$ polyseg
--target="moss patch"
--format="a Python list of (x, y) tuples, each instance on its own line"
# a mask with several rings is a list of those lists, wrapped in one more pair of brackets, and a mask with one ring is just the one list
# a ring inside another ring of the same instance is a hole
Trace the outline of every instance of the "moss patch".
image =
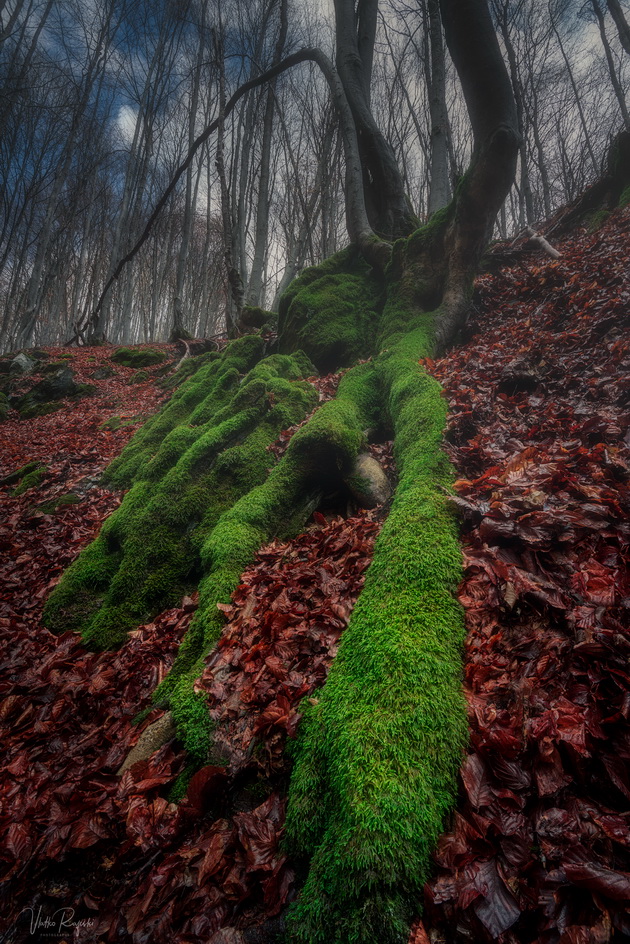
[(610, 216), (610, 210), (603, 208), (588, 214), (587, 215), (584, 220), (584, 224), (587, 228), (589, 233), (597, 232)]
[[(277, 355), (260, 362), (244, 376), (236, 369), (248, 367), (256, 348), (243, 338), (233, 344), (222, 359), (200, 370), (155, 418), (142, 429), (107, 473), (108, 480), (119, 486), (134, 483), (120, 507), (106, 521), (99, 536), (71, 566), (47, 603), (44, 620), (54, 631), (81, 630), (84, 639), (97, 648), (109, 648), (123, 641), (128, 631), (163, 608), (178, 602), (184, 592), (196, 584), (207, 566), (205, 544), (221, 516), (256, 485), (264, 481), (274, 458), (266, 449), (287, 426), (300, 421), (316, 401), (317, 394), (310, 385), (297, 381), (301, 367), (291, 358)], [(230, 568), (230, 587), (225, 591), (221, 578), (221, 600), (228, 599), (241, 571), (234, 576)]]
[(163, 363), (167, 356), (164, 352), (153, 349), (143, 349), (120, 347), (112, 354), (110, 358), (113, 362), (120, 365), (137, 369)]
[(365, 444), (364, 429), (373, 423), (378, 402), (375, 373), (371, 365), (366, 364), (354, 369), (343, 378), (336, 399), (326, 404), (293, 436), (286, 454), (265, 480), (223, 513), (201, 546), (201, 559), (204, 576), (199, 586), (200, 597), (199, 606), (169, 675), (156, 694), (157, 701), (171, 708), (180, 734), (189, 753), (201, 762), (207, 757), (211, 727), (204, 699), (194, 692), (194, 681), (202, 673), (204, 658), (218, 640), (225, 620), (216, 604), (228, 604), (242, 572), (252, 561), (257, 550), (275, 536), (286, 537), (297, 532), (317, 505), (323, 491), (350, 469), (357, 454)]
[(144, 383), (151, 380), (151, 375), (146, 369), (142, 369), (135, 372), (128, 380), (128, 384), (135, 384)]
[(41, 514), (46, 514), (50, 515), (54, 514), (61, 509), (70, 505), (75, 505), (81, 503), (81, 497), (73, 493), (67, 493), (67, 494), (59, 496), (37, 506), (35, 511)]
[(39, 488), (42, 482), (44, 476), (47, 470), (46, 466), (38, 464), (35, 468), (23, 475), (19, 484), (12, 492), (12, 497), (17, 497), (32, 489)]
[(319, 370), (324, 373), (342, 366), (347, 366), (372, 353), (375, 339), (375, 330), (381, 305), (382, 285), (355, 249), (350, 248), (330, 258), (322, 265), (308, 269), (290, 286), (281, 299), (279, 311), (279, 350), (287, 352), (299, 348), (305, 351)]
[(630, 184), (628, 184), (621, 193), (618, 204), (619, 208), (623, 208), (630, 204)]
[(316, 705), (307, 702), (295, 747), (287, 823), (287, 846), (294, 854), (311, 859), (307, 880), (290, 914), (291, 939), (306, 944), (404, 942), (430, 867), (430, 856), (455, 798), (457, 772), (468, 733), (461, 684), (461, 650), (464, 639), (463, 614), (453, 595), (463, 572), (456, 525), (443, 493), (451, 481), (451, 469), (440, 447), (447, 409), (438, 384), (419, 367), (417, 359), (430, 353), (432, 345), (431, 316), (425, 316), (375, 361), (395, 433), (395, 449), (400, 478), (392, 509), (375, 547), (374, 559), (329, 676)]

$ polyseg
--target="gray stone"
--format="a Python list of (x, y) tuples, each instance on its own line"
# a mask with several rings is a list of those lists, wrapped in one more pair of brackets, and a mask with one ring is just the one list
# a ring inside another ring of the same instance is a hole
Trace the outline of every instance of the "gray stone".
[(386, 475), (379, 463), (368, 453), (361, 453), (357, 458), (350, 473), (344, 480), (350, 490), (361, 506), (369, 508), (374, 507), (385, 502), (391, 496), (391, 487)]
[(11, 373), (16, 374), (29, 374), (33, 372), (37, 366), (37, 362), (23, 353), (19, 353), (11, 362), (10, 369)]

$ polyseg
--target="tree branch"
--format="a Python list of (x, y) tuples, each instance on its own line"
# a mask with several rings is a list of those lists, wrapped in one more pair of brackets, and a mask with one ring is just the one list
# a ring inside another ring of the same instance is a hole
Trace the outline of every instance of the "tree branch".
[[(244, 95), (293, 67), (307, 61), (315, 62), (321, 70), (329, 86), (336, 109), (340, 115), (346, 162), (346, 209), (348, 232), (351, 240), (357, 244), (369, 262), (382, 269), (390, 257), (391, 246), (377, 237), (368, 221), (363, 191), (361, 163), (354, 120), (339, 76), (327, 56), (320, 49), (306, 47), (292, 54), (256, 77), (246, 82), (237, 89), (226, 104), (223, 119), (229, 114)], [(108, 292), (125, 267), (135, 256), (148, 238), (157, 219), (181, 178), (191, 164), (197, 151), (219, 127), (220, 118), (217, 118), (195, 139), (184, 161), (178, 167), (150, 216), (141, 235), (133, 246), (119, 262), (108, 280), (90, 317), (88, 324), (94, 324)], [(76, 333), (68, 343), (72, 343), (78, 338)]]

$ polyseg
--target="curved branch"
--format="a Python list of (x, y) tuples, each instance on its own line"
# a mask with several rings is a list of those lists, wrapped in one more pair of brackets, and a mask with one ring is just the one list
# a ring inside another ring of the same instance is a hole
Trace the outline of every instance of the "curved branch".
[[(351, 240), (357, 244), (368, 261), (381, 270), (389, 259), (391, 247), (375, 235), (368, 221), (363, 191), (361, 164), (354, 120), (341, 81), (329, 58), (319, 49), (306, 47), (290, 55), (264, 72), (246, 82), (237, 89), (226, 104), (223, 119), (232, 111), (240, 99), (251, 90), (267, 82), (291, 68), (306, 61), (316, 62), (322, 72), (328, 84), (336, 108), (340, 116), (346, 162), (346, 210), (348, 234)], [(189, 167), (199, 149), (219, 127), (220, 118), (216, 118), (194, 141), (185, 159), (178, 167), (150, 216), (141, 235), (126, 255), (120, 259), (114, 271), (107, 281), (88, 323), (94, 324), (108, 292), (125, 267), (135, 256), (148, 238), (157, 219), (181, 178)], [(76, 340), (76, 334), (69, 343)]]

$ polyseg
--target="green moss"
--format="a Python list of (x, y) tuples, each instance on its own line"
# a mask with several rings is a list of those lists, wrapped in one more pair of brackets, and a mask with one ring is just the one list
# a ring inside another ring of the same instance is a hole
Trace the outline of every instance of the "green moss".
[[(175, 604), (198, 581), (204, 567), (206, 540), (222, 517), (240, 497), (265, 480), (274, 457), (266, 450), (283, 428), (300, 421), (316, 402), (317, 394), (310, 385), (291, 379), (299, 375), (299, 368), (290, 357), (273, 357), (252, 368), (243, 378), (233, 365), (247, 365), (254, 349), (249, 343), (237, 344), (221, 363), (216, 362), (200, 368), (201, 379), (192, 377), (177, 395), (147, 434), (145, 425), (128, 448), (137, 470), (133, 486), (116, 512), (105, 523), (99, 537), (76, 561), (49, 599), (44, 618), (55, 632), (71, 628), (81, 631), (86, 642), (100, 649), (121, 643), (129, 630), (164, 607)], [(239, 576), (228, 567), (230, 577), (229, 596)], [(175, 427), (177, 415), (197, 424)], [(124, 452), (117, 468), (127, 469)], [(157, 444), (156, 426), (162, 434), (162, 443)], [(187, 712), (196, 716), (194, 704)], [(198, 416), (203, 406), (206, 416)]]
[(19, 485), (12, 491), (12, 496), (17, 497), (32, 489), (39, 488), (47, 469), (45, 465), (40, 465), (23, 475)]
[(148, 464), (162, 444), (166, 436), (178, 426), (188, 424), (194, 411), (198, 406), (207, 413), (209, 423), (215, 411), (229, 404), (230, 396), (242, 375), (253, 368), (263, 355), (263, 341), (258, 337), (250, 335), (234, 340), (218, 358), (204, 361), (195, 373), (180, 386), (162, 409), (145, 424), (118, 458), (106, 469), (105, 482), (116, 488), (128, 488), (138, 474), (142, 476)]
[(618, 204), (619, 208), (623, 208), (630, 204), (630, 184), (628, 184), (622, 192), (620, 196)]
[(367, 944), (405, 941), (430, 868), (430, 856), (454, 801), (457, 775), (466, 738), (466, 722), (461, 685), (461, 649), (464, 637), (463, 614), (453, 595), (462, 573), (456, 526), (444, 493), (451, 481), (450, 467), (440, 447), (446, 409), (438, 384), (418, 366), (418, 359), (429, 352), (432, 341), (429, 318), (399, 339), (375, 361), (395, 433), (395, 449), (400, 478), (392, 509), (375, 546), (374, 559), (329, 676), (316, 705), (307, 704), (297, 741), (287, 817), (287, 846), (294, 854), (311, 858), (308, 879), (290, 915), (291, 939), (306, 944)]
[(349, 249), (332, 257), (320, 266), (307, 269), (290, 287), (281, 299), (279, 315), (279, 336), (279, 351), (304, 350), (321, 372), (336, 370), (372, 353), (381, 302), (382, 286), (355, 249)]
[(120, 428), (123, 428), (134, 425), (139, 422), (143, 417), (139, 416), (122, 417), (118, 415), (114, 415), (100, 424), (99, 429), (104, 430), (116, 431)]
[(85, 383), (81, 383), (77, 385), (76, 392), (72, 396), (72, 398), (79, 399), (96, 395), (99, 391), (99, 389), (96, 385)]
[(7, 395), (0, 391), (0, 422), (2, 422), (7, 418), (9, 409), (9, 401)]
[(610, 212), (608, 209), (602, 208), (587, 215), (584, 220), (584, 224), (587, 228), (589, 233), (594, 233), (603, 225), (610, 216)]
[(141, 368), (163, 363), (166, 359), (166, 353), (153, 349), (146, 349), (130, 348), (120, 347), (112, 354), (110, 358), (114, 363), (131, 368)]
[(81, 503), (81, 497), (73, 493), (67, 493), (37, 506), (36, 511), (45, 514), (54, 514), (59, 510), (70, 505), (75, 505)]
[[(204, 659), (218, 639), (226, 620), (216, 604), (228, 604), (244, 569), (251, 563), (260, 546), (277, 536), (284, 537), (296, 533), (319, 502), (322, 492), (341, 479), (365, 444), (365, 429), (374, 423), (379, 402), (376, 387), (376, 375), (372, 365), (364, 364), (347, 373), (340, 384), (337, 398), (324, 405), (294, 436), (284, 457), (261, 484), (245, 493), (239, 501), (227, 509), (208, 533), (200, 551), (203, 577), (199, 585), (199, 607), (179, 651), (171, 672), (156, 694), (157, 701), (170, 707), (187, 751), (201, 763), (206, 757), (211, 731), (211, 726), (203, 697), (193, 691), (194, 683), (203, 670)], [(267, 360), (260, 367), (268, 369)]]
[(0, 479), (0, 486), (6, 486), (18, 482), (30, 473), (42, 467), (40, 461), (30, 461), (13, 472)]
[(135, 372), (128, 380), (128, 384), (134, 384), (145, 383), (151, 379), (151, 375), (146, 369), (142, 369)]
[(60, 410), (64, 408), (64, 403), (58, 400), (46, 403), (38, 402), (30, 398), (28, 393), (22, 400), (19, 406), (19, 420), (26, 420), (32, 419), (47, 415)]

